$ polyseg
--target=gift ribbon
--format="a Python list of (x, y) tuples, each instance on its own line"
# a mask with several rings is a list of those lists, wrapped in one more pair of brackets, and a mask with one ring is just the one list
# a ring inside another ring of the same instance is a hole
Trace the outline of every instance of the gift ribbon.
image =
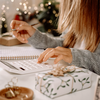
[[(42, 81), (44, 77), (50, 75), (54, 75), (55, 77), (55, 71), (56, 72), (59, 74), (57, 75), (56, 76), (63, 76), (66, 72), (67, 74), (67, 75), (71, 77), (72, 79), (71, 93), (70, 91), (71, 94), (72, 92), (74, 80), (74, 77), (72, 75), (68, 74), (68, 73), (73, 72), (77, 69), (81, 69), (82, 68), (77, 68), (73, 65), (71, 66), (61, 66), (63, 67), (59, 66), (61, 67), (58, 66), (55, 68), (50, 72), (49, 72), (41, 78), (40, 85), (40, 92), (43, 93), (41, 91)], [(62, 71), (63, 73), (63, 75), (60, 75), (59, 72)], [(40, 77), (39, 76), (39, 78), (40, 78)]]

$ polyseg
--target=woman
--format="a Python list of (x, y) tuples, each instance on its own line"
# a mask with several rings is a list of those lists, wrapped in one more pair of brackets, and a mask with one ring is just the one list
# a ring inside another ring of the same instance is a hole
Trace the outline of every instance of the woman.
[[(63, 60), (68, 63), (76, 65), (76, 66), (86, 68), (100, 75), (100, 33), (100, 15), (99, 13), (100, 9), (100, 5), (99, 0), (62, 0), (61, 5), (59, 21), (58, 28), (59, 31), (67, 34), (62, 38), (58, 39), (49, 37), (47, 35), (43, 34), (37, 30), (26, 23), (21, 21), (12, 21), (11, 23), (11, 27), (12, 29), (16, 29), (18, 31), (14, 31), (13, 33), (20, 41), (24, 43), (28, 43), (32, 45), (37, 48), (47, 48), (40, 56), (38, 59), (38, 63), (40, 63), (47, 60), (47, 59), (51, 57), (55, 57), (54, 63), (58, 63), (61, 60)], [(65, 30), (68, 29), (68, 31)]]

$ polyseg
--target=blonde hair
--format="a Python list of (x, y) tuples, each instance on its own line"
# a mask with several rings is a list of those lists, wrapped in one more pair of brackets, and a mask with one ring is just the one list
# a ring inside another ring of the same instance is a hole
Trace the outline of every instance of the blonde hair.
[(100, 11), (100, 6), (99, 2), (100, 2), (99, 0), (62, 0), (61, 3), (61, 7), (59, 19), (58, 25), (58, 29), (61, 33), (62, 32), (67, 28), (68, 28), (68, 31), (64, 37), (65, 38), (63, 44), (64, 47), (74, 47), (75, 43), (80, 40), (81, 40), (81, 43), (84, 39), (85, 45), (85, 49), (90, 51), (93, 52), (94, 52), (98, 45), (100, 41), (100, 13), (99, 15)]

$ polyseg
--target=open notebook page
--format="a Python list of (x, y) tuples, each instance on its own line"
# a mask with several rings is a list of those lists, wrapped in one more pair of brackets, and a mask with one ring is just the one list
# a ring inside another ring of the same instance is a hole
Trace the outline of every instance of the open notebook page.
[(36, 58), (45, 50), (41, 49), (36, 49), (32, 47), (27, 47), (29, 48), (25, 47), (7, 47), (1, 46), (0, 49), (0, 60), (4, 60), (17, 59), (31, 59)]

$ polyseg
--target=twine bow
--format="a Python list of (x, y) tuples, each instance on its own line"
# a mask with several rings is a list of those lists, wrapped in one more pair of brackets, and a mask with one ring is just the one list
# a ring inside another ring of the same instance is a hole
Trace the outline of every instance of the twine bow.
[(65, 73), (74, 72), (76, 70), (75, 66), (58, 66), (57, 64), (57, 67), (53, 67), (53, 70), (52, 71), (47, 73), (46, 75), (61, 76), (64, 76)]

